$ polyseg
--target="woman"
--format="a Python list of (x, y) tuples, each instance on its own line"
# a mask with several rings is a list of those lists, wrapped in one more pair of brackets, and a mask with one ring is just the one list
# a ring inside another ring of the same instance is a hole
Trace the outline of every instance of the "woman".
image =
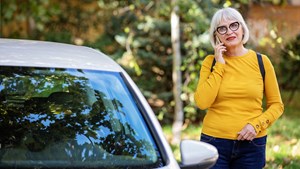
[[(265, 167), (265, 152), (267, 136), (267, 128), (280, 117), (284, 109), (274, 69), (270, 61), (267, 56), (262, 55), (263, 68), (265, 69), (265, 76), (263, 79), (260, 69), (256, 52), (250, 49), (245, 48), (244, 44), (249, 40), (249, 31), (243, 18), (239, 12), (232, 8), (224, 8), (217, 11), (213, 16), (210, 29), (210, 37), (211, 43), (214, 48), (214, 55), (207, 56), (204, 60), (200, 72), (200, 77), (195, 94), (195, 99), (197, 106), (201, 109), (208, 109), (203, 122), (203, 126), (200, 140), (209, 143), (215, 146), (218, 150), (219, 154), (219, 158), (213, 169), (259, 169)], [(267, 101), (267, 109), (263, 112), (262, 103), (264, 93)], [(215, 64), (211, 70), (213, 60), (216, 60)]]

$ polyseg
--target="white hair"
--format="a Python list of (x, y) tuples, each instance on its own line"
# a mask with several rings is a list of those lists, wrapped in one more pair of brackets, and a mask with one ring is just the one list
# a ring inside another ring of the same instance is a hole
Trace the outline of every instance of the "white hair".
[(215, 47), (216, 41), (215, 35), (215, 31), (219, 25), (222, 20), (229, 21), (233, 20), (237, 20), (241, 25), (243, 29), (243, 38), (242, 40), (243, 44), (247, 43), (247, 42), (249, 39), (249, 30), (246, 24), (244, 19), (240, 13), (235, 9), (234, 8), (226, 7), (228, 8), (219, 9), (214, 15), (212, 19), (209, 32), (210, 40), (211, 43), (213, 47)]

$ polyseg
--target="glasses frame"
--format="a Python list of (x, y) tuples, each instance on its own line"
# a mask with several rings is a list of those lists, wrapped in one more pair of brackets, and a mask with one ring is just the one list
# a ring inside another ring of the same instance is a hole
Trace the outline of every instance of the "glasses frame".
[[(223, 35), (227, 33), (229, 28), (231, 31), (237, 31), (239, 29), (240, 25), (240, 24), (237, 20), (236, 22), (230, 23), (228, 27), (227, 26), (220, 26), (216, 28), (215, 32), (217, 32), (221, 35)], [(224, 28), (225, 27), (226, 29), (227, 30), (223, 33), (220, 33), (219, 30), (219, 28)], [(238, 24), (237, 28), (235, 29), (233, 29), (231, 28), (233, 24)]]

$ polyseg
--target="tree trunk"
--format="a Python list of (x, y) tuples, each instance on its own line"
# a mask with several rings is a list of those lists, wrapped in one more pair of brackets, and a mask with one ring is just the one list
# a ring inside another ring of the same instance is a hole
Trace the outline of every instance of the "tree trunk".
[[(183, 117), (182, 102), (180, 98), (180, 96), (182, 92), (181, 86), (182, 82), (182, 76), (180, 68), (181, 64), (180, 40), (180, 26), (179, 24), (180, 22), (178, 14), (178, 6), (175, 5), (173, 8), (171, 15), (171, 36), (173, 52), (173, 68), (172, 72), (173, 86), (173, 92), (175, 103), (174, 122), (173, 120), (172, 133), (173, 135), (172, 144), (177, 144), (180, 142), (181, 138), (181, 130), (183, 122)], [(175, 4), (176, 0), (172, 0), (173, 4)]]

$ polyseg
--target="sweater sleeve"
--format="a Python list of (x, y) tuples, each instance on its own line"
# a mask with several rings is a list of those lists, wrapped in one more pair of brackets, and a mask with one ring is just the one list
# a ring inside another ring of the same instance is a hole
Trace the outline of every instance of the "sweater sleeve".
[(265, 72), (264, 90), (267, 103), (267, 106), (265, 112), (263, 113), (257, 118), (250, 122), (250, 123), (255, 129), (258, 134), (261, 131), (266, 129), (279, 118), (282, 114), (284, 110), (284, 105), (282, 101), (276, 76), (275, 71), (271, 62), (267, 57), (263, 55), (263, 60), (266, 73)]
[(213, 68), (213, 70), (211, 73), (211, 68), (214, 57), (213, 55), (208, 55), (204, 60), (200, 71), (200, 75), (194, 97), (196, 104), (199, 108), (204, 110), (205, 109), (209, 108), (213, 103), (218, 93), (224, 71), (225, 64), (224, 64), (217, 62)]

